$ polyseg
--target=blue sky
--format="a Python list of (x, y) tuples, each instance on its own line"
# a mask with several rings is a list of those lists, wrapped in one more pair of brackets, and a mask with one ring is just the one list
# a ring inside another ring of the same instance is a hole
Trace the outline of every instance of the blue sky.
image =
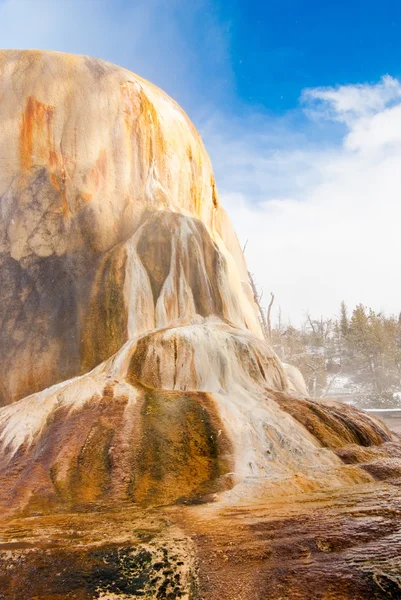
[(401, 285), (399, 276), (401, 205), (401, 2), (397, 0), (354, 0), (331, 2), (312, 0), (268, 0), (255, 2), (231, 0), (0, 0), (0, 38), (2, 47), (50, 49), (94, 56), (122, 65), (159, 85), (182, 105), (200, 131), (211, 156), (222, 201), (230, 214), (242, 243), (248, 238), (246, 258), (265, 294), (274, 291), (284, 317), (299, 322), (308, 309), (316, 316), (335, 314), (342, 299), (351, 305), (361, 302), (388, 313), (401, 311)]
[(236, 92), (243, 101), (260, 105), (272, 111), (283, 111), (296, 107), (301, 89), (319, 86), (356, 83), (363, 81), (375, 81), (388, 72), (397, 77), (401, 74), (401, 3), (397, 0), (340, 0), (336, 2), (326, 2), (319, 0), (273, 0), (253, 2), (238, 1), (221, 3), (222, 17), (231, 23), (231, 59), (236, 78)]
[[(303, 88), (377, 81), (385, 72), (397, 77), (401, 74), (401, 3), (397, 0), (341, 0), (337, 2), (322, 2), (318, 0), (269, 0), (265, 1), (227, 0), (194, 0), (190, 2), (173, 0), (84, 0), (0, 0), (1, 19), (0, 28), (2, 45), (35, 46), (95, 55), (120, 64), (150, 79), (165, 89), (190, 111), (197, 112), (202, 102), (219, 103), (225, 111), (242, 111), (249, 107), (280, 114), (297, 106)], [(191, 89), (184, 89), (186, 80)]]

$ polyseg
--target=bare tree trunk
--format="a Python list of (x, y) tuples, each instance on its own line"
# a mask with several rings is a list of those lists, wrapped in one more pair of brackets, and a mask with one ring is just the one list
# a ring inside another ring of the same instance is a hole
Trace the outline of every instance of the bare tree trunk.
[(342, 373), (342, 366), (340, 370), (338, 373), (335, 373), (328, 383), (322, 395), (322, 397), (325, 397), (329, 392), (332, 386), (336, 380)]
[(271, 299), (268, 306), (267, 315), (267, 324), (268, 330), (269, 340), (271, 340), (272, 335), (271, 322), (271, 310), (274, 302), (274, 298), (275, 298), (274, 294), (271, 291)]
[(314, 334), (316, 335), (316, 331), (309, 313), (307, 313), (307, 318), (309, 322), (311, 327)]
[(255, 303), (257, 305), (259, 313), (259, 321), (261, 326), (262, 332), (266, 340), (270, 342), (270, 336), (269, 329), (264, 310), (261, 304), (261, 297), (258, 293), (255, 282), (251, 273), (248, 271), (249, 282), (251, 287)]
[[(257, 306), (259, 314), (259, 321), (262, 331), (264, 337), (269, 343), (271, 340), (271, 323), (270, 316), (271, 310), (274, 300), (274, 295), (275, 294), (271, 293), (271, 300), (269, 304), (266, 319), (266, 314), (264, 309), (261, 303), (263, 292), (259, 294), (252, 274), (248, 270), (249, 283), (254, 297), (254, 301)], [(247, 239), (242, 250), (244, 254), (245, 252), (248, 241)]]

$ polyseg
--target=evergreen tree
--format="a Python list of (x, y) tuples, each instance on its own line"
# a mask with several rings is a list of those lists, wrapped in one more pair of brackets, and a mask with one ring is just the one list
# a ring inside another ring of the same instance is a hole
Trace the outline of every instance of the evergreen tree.
[(346, 337), (348, 332), (349, 324), (348, 317), (348, 313), (346, 305), (344, 301), (341, 302), (340, 313), (340, 329), (342, 334), (345, 339)]
[(280, 316), (280, 322), (272, 331), (272, 344), (283, 361), (298, 367), (304, 376), (309, 391), (312, 396), (334, 395), (337, 389), (344, 399), (351, 399), (361, 406), (375, 408), (401, 406), (401, 319), (397, 316), (387, 316), (367, 308), (360, 304), (356, 306), (349, 319), (346, 305), (342, 301), (339, 319), (314, 319), (307, 313), (303, 326), (298, 328), (290, 325), (285, 326)]

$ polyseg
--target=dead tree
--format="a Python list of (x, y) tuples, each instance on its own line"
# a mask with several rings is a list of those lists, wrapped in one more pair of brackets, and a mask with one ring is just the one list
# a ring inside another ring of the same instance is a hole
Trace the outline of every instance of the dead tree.
[(271, 321), (271, 311), (274, 301), (274, 295), (271, 291), (270, 296), (271, 294), (271, 299), (268, 306), (267, 315), (267, 323), (269, 336), (270, 341), (272, 336)]
[(259, 315), (259, 322), (264, 336), (266, 340), (269, 340), (269, 331), (264, 309), (261, 304), (261, 300), (264, 293), (259, 294), (252, 274), (248, 271), (249, 282), (252, 290), (254, 301), (257, 306)]
[[(254, 301), (258, 309), (258, 318), (264, 337), (269, 343), (271, 340), (272, 329), (271, 328), (271, 310), (273, 305), (274, 299), (274, 295), (275, 294), (271, 293), (271, 299), (269, 303), (267, 313), (262, 305), (263, 289), (260, 294), (255, 282), (254, 277), (250, 271), (248, 271), (248, 276), (249, 282), (253, 295)], [(247, 245), (248, 241), (247, 239), (243, 248), (243, 252), (244, 254)]]

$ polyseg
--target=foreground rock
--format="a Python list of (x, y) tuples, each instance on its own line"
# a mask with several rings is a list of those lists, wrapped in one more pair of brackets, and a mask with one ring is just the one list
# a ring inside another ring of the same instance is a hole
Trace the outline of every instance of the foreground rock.
[[(45, 52), (1, 51), (0, 56), (0, 121), (2, 125), (0, 187), (2, 218), (0, 224), (0, 356), (0, 508), (4, 519), (0, 531), (0, 599), (104, 598), (339, 598), (396, 597), (400, 589), (398, 517), (401, 448), (396, 435), (370, 416), (332, 401), (324, 403), (305, 398), (299, 374), (282, 365), (262, 337), (239, 244), (219, 201), (210, 162), (197, 132), (181, 109), (161, 91), (126, 70), (92, 59)], [(368, 552), (369, 563), (355, 559), (357, 552)], [(348, 511), (366, 516), (352, 519)]]

